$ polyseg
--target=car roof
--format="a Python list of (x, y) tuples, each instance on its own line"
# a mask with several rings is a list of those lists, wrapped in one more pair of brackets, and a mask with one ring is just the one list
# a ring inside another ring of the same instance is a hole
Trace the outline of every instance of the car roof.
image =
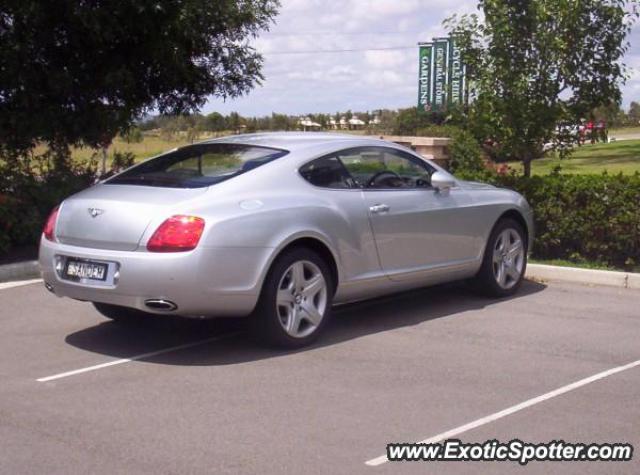
[(346, 143), (353, 142), (355, 146), (370, 145), (374, 146), (389, 145), (394, 145), (389, 142), (384, 141), (380, 139), (367, 136), (347, 134), (310, 132), (272, 132), (268, 133), (243, 134), (208, 140), (199, 143), (203, 144), (210, 143), (230, 143), (252, 145), (283, 149), (291, 151), (315, 146), (323, 144), (338, 143)]

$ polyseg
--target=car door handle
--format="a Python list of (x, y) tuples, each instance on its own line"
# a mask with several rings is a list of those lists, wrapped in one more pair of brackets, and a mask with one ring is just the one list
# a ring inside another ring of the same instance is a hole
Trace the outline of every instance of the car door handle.
[(370, 212), (373, 214), (377, 214), (389, 212), (390, 208), (388, 205), (384, 204), (378, 204), (370, 207)]

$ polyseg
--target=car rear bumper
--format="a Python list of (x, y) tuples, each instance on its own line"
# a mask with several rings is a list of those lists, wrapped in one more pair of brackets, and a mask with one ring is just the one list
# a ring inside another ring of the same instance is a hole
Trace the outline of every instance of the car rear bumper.
[[(257, 302), (265, 269), (273, 252), (273, 248), (224, 248), (202, 247), (190, 252), (178, 253), (150, 253), (145, 250), (129, 252), (86, 248), (55, 243), (41, 239), (39, 262), (43, 279), (48, 288), (58, 296), (93, 302), (98, 302), (134, 308), (148, 312), (162, 314), (168, 313), (192, 317), (210, 317), (245, 316), (251, 313)], [(115, 279), (107, 283), (99, 282), (89, 282), (81, 283), (63, 279), (61, 266), (56, 267), (58, 262), (63, 261), (68, 257), (110, 263)], [(147, 306), (145, 301), (159, 299), (175, 303), (177, 309), (173, 311), (155, 309)]]

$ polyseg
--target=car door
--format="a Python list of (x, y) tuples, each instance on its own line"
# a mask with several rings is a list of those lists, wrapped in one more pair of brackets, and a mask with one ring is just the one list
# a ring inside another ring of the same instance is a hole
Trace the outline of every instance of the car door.
[(391, 279), (398, 280), (414, 278), (416, 274), (443, 267), (465, 265), (478, 259), (481, 252), (480, 230), (476, 229), (470, 224), (478, 221), (470, 218), (474, 210), (471, 198), (465, 190), (456, 187), (444, 193), (436, 191), (430, 184), (430, 178), (435, 169), (425, 161), (406, 152), (388, 147), (367, 147), (348, 150), (340, 153), (339, 158), (362, 190), (376, 244), (381, 266)]
[(300, 167), (299, 172), (304, 179), (315, 187), (314, 192), (315, 198), (324, 204), (324, 208), (327, 212), (322, 227), (332, 239), (334, 248), (338, 254), (341, 262), (341, 283), (345, 284), (379, 278), (386, 281), (386, 276), (380, 265), (375, 241), (362, 195), (362, 191), (353, 180), (335, 154), (332, 154), (314, 159)]

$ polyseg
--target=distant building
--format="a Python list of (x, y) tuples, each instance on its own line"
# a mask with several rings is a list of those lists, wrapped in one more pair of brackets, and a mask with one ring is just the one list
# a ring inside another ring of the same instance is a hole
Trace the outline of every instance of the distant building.
[(305, 117), (298, 121), (299, 126), (301, 127), (303, 131), (316, 130), (318, 130), (322, 128), (321, 124), (311, 121), (309, 117)]
[(359, 130), (364, 128), (366, 124), (365, 123), (365, 122), (360, 119), (355, 115), (348, 121), (348, 128), (351, 130)]
[(348, 130), (349, 128), (349, 124), (346, 118), (344, 116), (340, 118), (339, 124), (339, 128), (343, 130)]

